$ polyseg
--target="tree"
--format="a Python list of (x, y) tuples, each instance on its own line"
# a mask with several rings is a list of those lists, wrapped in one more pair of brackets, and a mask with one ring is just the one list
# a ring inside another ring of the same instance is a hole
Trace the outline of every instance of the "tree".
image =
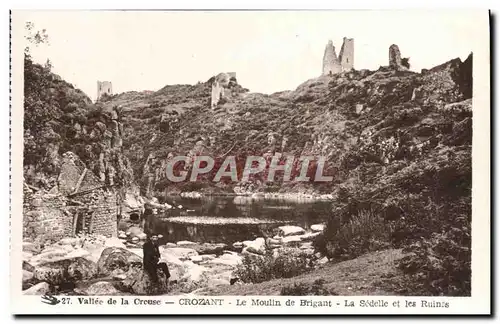
[(25, 55), (29, 58), (31, 58), (30, 53), (30, 45), (39, 46), (37, 45), (44, 44), (49, 44), (49, 40), (48, 35), (45, 29), (40, 30), (36, 30), (35, 27), (34, 23), (30, 22), (26, 22), (25, 27), (25, 29), (26, 33), (24, 37), (27, 42), (27, 44), (25, 48)]

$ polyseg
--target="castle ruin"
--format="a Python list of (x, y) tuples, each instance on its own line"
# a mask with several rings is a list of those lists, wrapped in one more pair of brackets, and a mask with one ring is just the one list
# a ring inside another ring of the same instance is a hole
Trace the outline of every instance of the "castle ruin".
[(112, 96), (113, 94), (112, 87), (112, 83), (109, 81), (97, 81), (97, 96), (96, 100), (98, 100), (104, 95)]
[(398, 45), (394, 44), (392, 44), (389, 48), (389, 66), (394, 69), (397, 70), (406, 70), (409, 68), (406, 66), (404, 66), (400, 51)]
[(343, 70), (338, 59), (335, 51), (335, 47), (333, 44), (332, 40), (329, 40), (326, 46), (323, 58), (323, 70), (322, 74), (325, 75), (330, 75), (339, 73)]
[(346, 71), (352, 70), (354, 65), (354, 39), (344, 37), (342, 46), (338, 58), (335, 51), (335, 47), (333, 44), (332, 40), (329, 40), (326, 46), (323, 59), (323, 64), (322, 75), (331, 75)]
[(214, 77), (212, 84), (211, 101), (211, 108), (214, 109), (222, 98), (230, 97), (231, 93), (230, 89), (236, 82), (236, 72), (227, 72), (225, 73), (220, 73)]
[(354, 39), (344, 37), (343, 39), (343, 43), (340, 51), (339, 56), (340, 63), (342, 67), (342, 71), (349, 71), (353, 69), (354, 57)]

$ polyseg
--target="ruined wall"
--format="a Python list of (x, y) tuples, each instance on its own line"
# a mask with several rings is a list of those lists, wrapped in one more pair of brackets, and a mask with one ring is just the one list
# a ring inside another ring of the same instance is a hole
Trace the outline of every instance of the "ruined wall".
[(79, 233), (102, 235), (109, 237), (117, 237), (117, 221), (118, 207), (114, 191), (96, 190), (89, 193), (80, 195), (71, 199), (80, 203), (75, 205), (64, 196), (59, 194), (54, 195), (42, 192), (25, 192), (23, 214), (23, 240), (27, 241), (43, 243), (49, 241), (57, 241), (65, 237), (73, 237)]
[(99, 235), (103, 235), (107, 237), (117, 237), (117, 222), (118, 208), (115, 191), (109, 190), (96, 190), (86, 194), (74, 198), (81, 202), (82, 202), (88, 211), (86, 214), (83, 228), (83, 232)]
[(408, 70), (408, 68), (402, 65), (402, 60), (400, 51), (398, 45), (394, 44), (389, 47), (389, 65), (392, 69), (399, 70)]
[(343, 42), (339, 55), (339, 59), (342, 69), (342, 71), (349, 71), (353, 69), (354, 63), (354, 40), (355, 39), (343, 37)]
[(232, 96), (231, 87), (238, 84), (234, 81), (236, 78), (236, 72), (229, 72), (227, 73), (219, 73), (217, 76), (216, 75), (212, 84), (211, 97), (211, 109), (215, 108), (222, 98), (226, 98), (227, 99)]
[(67, 210), (66, 205), (66, 199), (60, 195), (51, 195), (38, 193), (34, 193), (29, 190), (25, 190), (24, 195), (23, 218), (23, 241), (37, 242), (56, 241), (64, 237), (71, 236), (73, 217)]
[(322, 75), (330, 75), (338, 73), (340, 73), (342, 70), (340, 63), (337, 57), (333, 43), (330, 39), (325, 48), (323, 59)]
[(109, 96), (113, 95), (112, 84), (110, 81), (97, 81), (97, 100), (99, 100), (104, 94), (111, 95)]

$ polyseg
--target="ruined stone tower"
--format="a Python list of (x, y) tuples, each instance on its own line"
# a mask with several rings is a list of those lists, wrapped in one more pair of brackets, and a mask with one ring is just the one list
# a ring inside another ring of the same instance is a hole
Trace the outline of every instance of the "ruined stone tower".
[(397, 70), (407, 70), (407, 67), (403, 66), (402, 61), (401, 54), (398, 45), (394, 44), (392, 44), (389, 48), (389, 66), (394, 69)]
[(326, 46), (323, 59), (323, 66), (322, 75), (330, 75), (338, 73), (345, 71), (349, 71), (353, 69), (354, 63), (354, 39), (344, 37), (342, 46), (338, 58), (335, 51), (335, 47), (330, 39)]
[(333, 43), (330, 39), (325, 48), (323, 60), (323, 66), (322, 75), (330, 75), (338, 73), (340, 73), (342, 70), (340, 63), (337, 57)]
[(343, 42), (339, 55), (339, 59), (342, 69), (342, 71), (349, 71), (353, 69), (354, 63), (354, 40), (355, 39), (343, 37)]
[(112, 87), (112, 83), (109, 81), (97, 81), (97, 96), (96, 100), (98, 100), (105, 94), (112, 96), (113, 94)]

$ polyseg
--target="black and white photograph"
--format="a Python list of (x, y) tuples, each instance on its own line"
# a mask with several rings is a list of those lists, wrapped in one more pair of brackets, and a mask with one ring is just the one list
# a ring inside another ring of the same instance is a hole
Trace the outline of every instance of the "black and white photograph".
[(250, 312), (245, 306), (265, 309), (260, 312), (302, 312), (341, 313), (351, 307), (380, 312), (438, 312), (457, 307), (453, 300), (488, 304), (490, 284), (489, 137), (489, 56), (488, 11), (459, 10), (351, 11), (332, 10), (302, 11), (155, 11), (15, 10), (11, 13), (13, 53), (13, 88), (20, 97), (12, 105), (14, 147), (20, 152), (12, 179), (13, 197), (11, 258), (19, 298), (29, 298), (46, 313), (93, 305), (113, 304), (119, 314), (130, 311), (122, 307), (136, 307), (135, 312), (149, 312), (157, 302), (164, 305), (151, 312), (172, 314), (172, 309), (213, 308), (212, 313)]

